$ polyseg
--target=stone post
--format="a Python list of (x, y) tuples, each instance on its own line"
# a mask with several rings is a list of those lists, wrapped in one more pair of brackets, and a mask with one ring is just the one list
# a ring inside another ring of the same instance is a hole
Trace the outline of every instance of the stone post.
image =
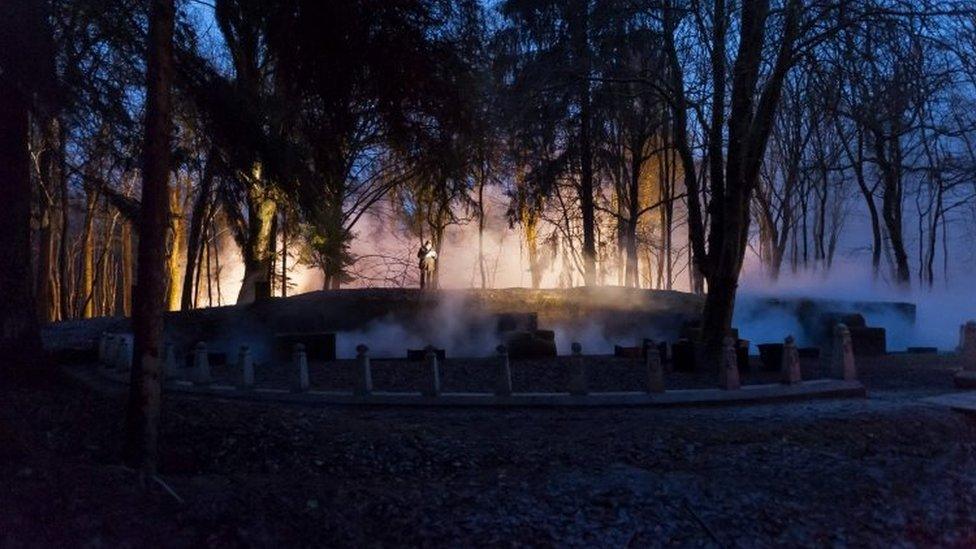
[(208, 353), (206, 344), (201, 341), (196, 344), (194, 348), (194, 360), (193, 364), (194, 374), (194, 383), (201, 385), (207, 385), (212, 383), (211, 371), (210, 370)]
[(107, 332), (102, 332), (100, 336), (98, 347), (98, 361), (100, 364), (104, 364), (105, 360), (108, 341), (109, 336), (108, 336)]
[(495, 395), (503, 397), (511, 396), (512, 392), (512, 382), (509, 356), (506, 345), (498, 345), (496, 349), (498, 356), (498, 361), (496, 374)]
[(857, 377), (852, 343), (849, 330), (845, 324), (840, 323), (835, 326), (834, 333), (831, 360), (831, 372), (834, 377), (846, 381), (855, 381)]
[(357, 395), (364, 396), (371, 394), (373, 387), (370, 359), (368, 355), (368, 347), (364, 344), (359, 344), (356, 348), (356, 357), (358, 374), (356, 390), (355, 391)]
[(961, 341), (961, 353), (964, 371), (976, 371), (976, 320), (970, 320), (963, 325)]
[(647, 393), (661, 393), (665, 391), (664, 374), (660, 358), (660, 354), (656, 342), (651, 339), (644, 339), (643, 342), (644, 365), (647, 376)]
[(736, 343), (734, 338), (728, 336), (723, 339), (722, 363), (720, 366), (720, 388), (727, 390), (736, 390), (741, 388), (737, 362)]
[(781, 381), (785, 384), (794, 384), (801, 382), (801, 373), (798, 350), (795, 344), (794, 337), (791, 335), (786, 337), (784, 342), (781, 363)]
[(255, 376), (253, 358), (248, 345), (241, 345), (238, 356), (238, 365), (241, 377), (240, 387), (243, 389), (252, 389), (255, 384)]
[(441, 391), (438, 361), (436, 351), (433, 346), (429, 345), (425, 349), (425, 361), (428, 379), (427, 383), (422, 392), (423, 395), (429, 397), (435, 397), (439, 396)]
[(121, 370), (124, 371), (131, 367), (131, 350), (129, 345), (128, 338), (124, 335), (122, 335), (117, 349), (116, 360), (116, 367)]
[(584, 396), (588, 394), (587, 380), (586, 376), (585, 365), (583, 360), (581, 344), (577, 342), (573, 342), (571, 347), (572, 355), (570, 365), (570, 370), (569, 391), (571, 395), (580, 396)]
[(296, 343), (293, 349), (293, 364), (296, 370), (297, 376), (295, 390), (299, 392), (304, 392), (309, 389), (310, 384), (305, 346), (300, 343)]
[(110, 334), (106, 334), (104, 348), (102, 349), (102, 353), (100, 357), (100, 361), (103, 366), (107, 368), (114, 366), (114, 362), (116, 351), (116, 340), (114, 335)]
[(171, 378), (175, 378), (177, 375), (174, 347), (172, 343), (167, 342), (164, 346), (164, 354), (163, 373), (164, 379)]
[(116, 369), (121, 367), (124, 342), (124, 337), (120, 334), (116, 334), (113, 339), (114, 343), (110, 348), (107, 363), (107, 367)]

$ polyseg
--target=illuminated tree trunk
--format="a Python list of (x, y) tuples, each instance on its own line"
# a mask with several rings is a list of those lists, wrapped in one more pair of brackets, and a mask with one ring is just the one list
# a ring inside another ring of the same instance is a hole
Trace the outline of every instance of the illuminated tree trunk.
[[(175, 182), (169, 189), (169, 207), (170, 217), (169, 221), (170, 233), (170, 244), (168, 248), (167, 263), (167, 289), (166, 296), (167, 310), (172, 311), (179, 310), (181, 303), (181, 276), (180, 259), (184, 256), (185, 226), (183, 218), (182, 200), (179, 182)], [(191, 262), (188, 256), (187, 263)]]
[(58, 153), (58, 161), (62, 177), (59, 178), (59, 211), (60, 215), (58, 253), (58, 280), (59, 316), (60, 320), (65, 320), (74, 314), (71, 305), (71, 292), (70, 283), (71, 279), (70, 266), (71, 259), (69, 246), (70, 238), (70, 198), (67, 177), (64, 177), (65, 171), (65, 161), (64, 146), (66, 134), (63, 124), (59, 128)]
[(523, 228), (526, 247), (528, 258), (531, 283), (533, 289), (538, 289), (541, 284), (541, 275), (542, 277), (538, 248), (538, 216), (535, 211), (524, 205), (520, 212), (521, 224)]
[(81, 308), (81, 318), (92, 318), (95, 314), (94, 279), (94, 223), (97, 201), (97, 196), (94, 188), (90, 187), (86, 191), (86, 215), (82, 238), (81, 263), (81, 286), (79, 290), (82, 301)]
[(37, 273), (37, 303), (39, 318), (42, 322), (51, 322), (57, 319), (58, 315), (57, 285), (55, 268), (56, 264), (54, 229), (54, 198), (59, 188), (58, 178), (61, 176), (56, 152), (58, 135), (58, 127), (57, 120), (52, 118), (44, 123), (39, 160), (41, 188), (39, 193), (39, 249)]
[(126, 421), (124, 452), (127, 464), (149, 474), (156, 471), (158, 451), (158, 429), (161, 395), (161, 371), (166, 283), (165, 274), (166, 231), (169, 211), (168, 188), (171, 154), (170, 138), (172, 131), (171, 108), (171, 85), (173, 78), (173, 35), (175, 12), (173, 0), (153, 0), (150, 9), (148, 40), (145, 139), (143, 150), (143, 180), (139, 227), (138, 270), (138, 291), (134, 296), (133, 326), (134, 348)]
[(281, 297), (287, 297), (288, 287), (288, 235), (287, 226), (288, 220), (287, 215), (287, 211), (283, 209), (281, 216), (282, 250), (281, 275)]
[(244, 267), (244, 274), (237, 302), (238, 304), (254, 302), (255, 297), (255, 285), (259, 282), (267, 282), (271, 264), (271, 241), (272, 223), (277, 210), (277, 206), (265, 185), (260, 184), (262, 172), (260, 164), (256, 164), (253, 169), (252, 176), (252, 181), (248, 188), (248, 234), (243, 251)]
[(121, 250), (120, 267), (121, 273), (118, 291), (119, 312), (126, 317), (132, 315), (131, 293), (133, 281), (133, 266), (131, 221), (124, 220), (121, 232)]

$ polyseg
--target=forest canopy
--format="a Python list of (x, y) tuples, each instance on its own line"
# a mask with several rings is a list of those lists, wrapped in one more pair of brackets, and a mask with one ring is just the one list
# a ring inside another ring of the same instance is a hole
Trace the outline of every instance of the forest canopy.
[[(279, 295), (325, 288), (416, 285), (419, 276), (415, 252), (428, 239), (439, 256), (434, 285), (475, 287), (613, 285), (707, 292), (706, 325), (717, 334), (729, 328), (740, 272), (748, 265), (774, 281), (785, 273), (828, 272), (852, 261), (868, 265), (876, 278), (900, 287), (930, 288), (964, 274), (974, 260), (969, 247), (976, 204), (976, 64), (976, 18), (967, 2), (879, 0), (647, 0), (335, 0), (216, 0), (212, 3), (186, 0), (174, 4), (171, 157), (168, 169), (164, 275), (167, 310), (251, 302), (259, 290)], [(142, 200), (147, 99), (147, 50), (152, 17), (145, 3), (128, 0), (46, 0), (8, 3), (7, 14), (24, 24), (3, 34), (5, 94), (26, 106), (27, 165), (6, 167), (29, 177), (28, 217), (15, 222), (29, 227), (30, 269), (8, 276), (29, 277), (39, 322), (131, 313)]]

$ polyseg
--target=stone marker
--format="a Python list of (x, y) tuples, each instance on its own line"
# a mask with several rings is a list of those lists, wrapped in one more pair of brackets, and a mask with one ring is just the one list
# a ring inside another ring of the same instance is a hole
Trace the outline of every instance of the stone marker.
[(855, 381), (857, 377), (854, 357), (853, 346), (849, 330), (845, 324), (840, 323), (835, 326), (833, 340), (831, 360), (831, 372), (834, 377), (846, 381)]
[(356, 348), (356, 355), (358, 375), (355, 391), (356, 395), (365, 396), (371, 394), (373, 387), (370, 359), (368, 355), (368, 347), (364, 344), (359, 344)]
[(581, 344), (577, 342), (573, 342), (571, 347), (572, 353), (570, 364), (570, 370), (569, 391), (571, 395), (580, 396), (584, 396), (588, 394), (587, 381), (585, 367), (583, 360)]
[(240, 372), (240, 387), (243, 389), (250, 389), (254, 387), (255, 383), (255, 376), (253, 358), (248, 345), (241, 345), (238, 356), (238, 365)]
[(121, 336), (116, 335), (112, 335), (106, 351), (105, 367), (111, 369), (117, 367), (118, 360), (119, 344), (121, 341)]
[(111, 334), (105, 334), (105, 338), (104, 345), (100, 347), (100, 353), (99, 360), (103, 367), (111, 367), (115, 351), (115, 337)]
[(664, 374), (661, 362), (661, 355), (657, 345), (652, 339), (643, 339), (644, 350), (643, 350), (645, 369), (647, 376), (647, 393), (661, 393), (665, 391), (664, 378)]
[(495, 392), (496, 396), (511, 396), (512, 392), (512, 384), (510, 362), (507, 347), (504, 345), (498, 345), (496, 349), (498, 356), (498, 363), (496, 377)]
[(193, 375), (193, 383), (201, 385), (206, 385), (212, 383), (212, 380), (209, 363), (209, 358), (206, 344), (201, 341), (196, 344), (194, 348)]
[(296, 370), (297, 376), (295, 390), (299, 392), (304, 392), (308, 390), (310, 386), (306, 352), (304, 344), (298, 343), (294, 345), (293, 354), (293, 364)]
[(425, 349), (425, 362), (428, 379), (426, 384), (422, 392), (423, 395), (429, 397), (436, 397), (440, 395), (441, 390), (439, 372), (438, 359), (436, 349), (432, 345), (428, 345)]
[(970, 320), (963, 325), (961, 348), (961, 355), (964, 371), (976, 371), (976, 320)]
[(954, 383), (957, 387), (965, 389), (976, 389), (976, 321), (971, 320), (960, 326), (959, 344), (957, 349), (963, 367), (953, 375)]
[(799, 358), (799, 352), (795, 344), (794, 337), (791, 335), (785, 338), (782, 352), (781, 363), (781, 381), (785, 384), (794, 384), (801, 382), (801, 372)]
[(108, 341), (110, 337), (107, 332), (102, 332), (99, 340), (98, 351), (98, 361), (100, 364), (104, 364), (105, 360)]
[(177, 377), (176, 363), (175, 359), (174, 344), (166, 342), (164, 346), (164, 352), (163, 373), (164, 379)]
[(737, 359), (736, 339), (732, 337), (728, 336), (723, 339), (722, 362), (720, 366), (720, 388), (727, 390), (736, 390), (741, 388)]
[(117, 349), (115, 366), (119, 369), (125, 371), (131, 367), (131, 350), (129, 345), (128, 338), (124, 336), (120, 336), (120, 341)]

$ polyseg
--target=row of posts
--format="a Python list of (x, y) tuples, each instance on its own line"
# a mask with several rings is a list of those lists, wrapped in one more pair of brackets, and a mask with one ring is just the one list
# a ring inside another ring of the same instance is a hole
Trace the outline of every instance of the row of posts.
[[(844, 324), (838, 324), (835, 329), (830, 364), (832, 377), (849, 381), (857, 380), (850, 332)], [(131, 336), (123, 335), (104, 335), (98, 352), (103, 363), (122, 369), (131, 367)], [(663, 393), (665, 389), (664, 373), (656, 343), (645, 338), (643, 352), (647, 394)], [(728, 390), (741, 389), (734, 338), (728, 337), (723, 341), (723, 363), (720, 372), (720, 388)], [(573, 342), (570, 363), (569, 394), (576, 396), (586, 396), (589, 390), (581, 343)], [(794, 384), (801, 382), (799, 354), (793, 336), (788, 336), (784, 341), (781, 365), (781, 383)], [(361, 344), (356, 347), (356, 382), (354, 391), (357, 396), (368, 396), (374, 391), (368, 347)], [(506, 346), (500, 344), (496, 349), (498, 359), (495, 375), (495, 395), (503, 398), (513, 394), (510, 360)], [(442, 393), (438, 357), (434, 347), (427, 346), (424, 359), (426, 380), (421, 392), (426, 397), (437, 397)], [(212, 383), (208, 351), (205, 343), (199, 342), (194, 347), (191, 380), (194, 384), (207, 385)], [(295, 374), (293, 390), (300, 392), (309, 391), (310, 381), (305, 346), (300, 343), (293, 347), (292, 362)], [(254, 363), (249, 346), (240, 347), (237, 360), (238, 370), (241, 375), (238, 386), (243, 389), (252, 389), (255, 384)], [(175, 377), (177, 373), (173, 344), (166, 344), (164, 355), (164, 370), (166, 377)]]

